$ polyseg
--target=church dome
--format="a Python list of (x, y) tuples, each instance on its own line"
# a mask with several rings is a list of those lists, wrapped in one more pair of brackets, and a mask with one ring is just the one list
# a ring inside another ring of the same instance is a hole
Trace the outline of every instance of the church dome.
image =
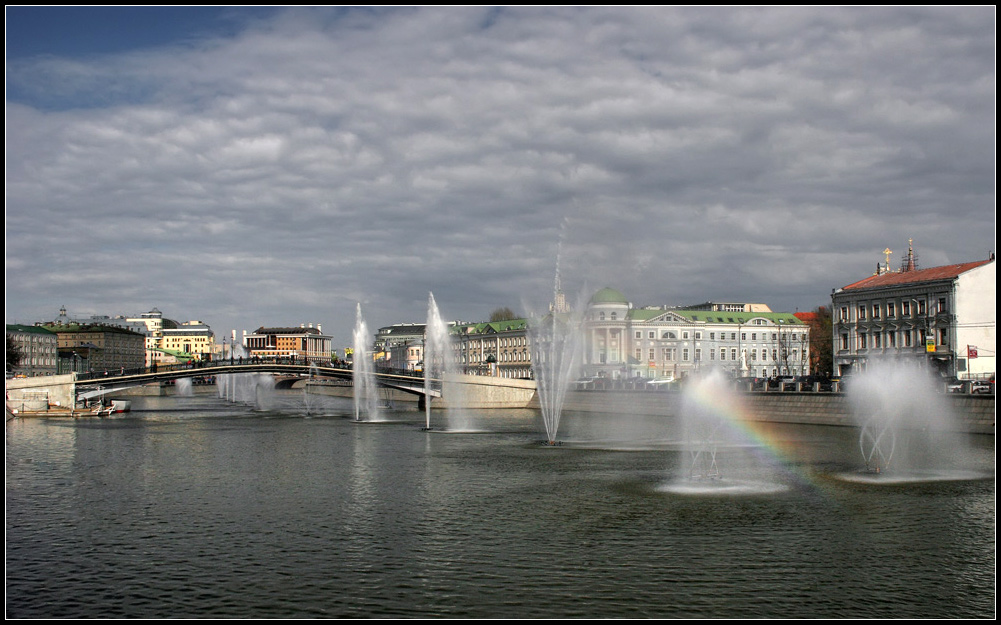
[(607, 287), (597, 291), (590, 301), (591, 304), (628, 304), (628, 301), (622, 293), (614, 289)]

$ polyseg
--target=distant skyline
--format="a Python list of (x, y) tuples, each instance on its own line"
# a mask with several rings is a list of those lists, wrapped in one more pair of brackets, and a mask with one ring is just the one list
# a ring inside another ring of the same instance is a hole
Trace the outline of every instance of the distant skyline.
[(830, 303), (831, 290), (869, 276), (889, 248), (894, 269), (903, 261), (911, 238), (922, 268), (982, 259), (995, 251), (996, 7), (268, 7), (6, 7), (6, 322), (27, 323), (54, 318), (63, 305), (71, 315), (138, 315), (155, 307), (171, 320), (203, 320), (219, 335), (266, 326), (322, 325), (338, 348), (349, 345), (358, 301), (371, 329), (394, 323), (423, 323), (430, 291), (446, 318), (480, 322), (502, 306), (525, 316), (548, 305), (559, 244), (562, 283), (570, 301), (609, 285), (638, 305), (685, 305), (711, 300), (764, 302), (777, 311), (808, 311)]

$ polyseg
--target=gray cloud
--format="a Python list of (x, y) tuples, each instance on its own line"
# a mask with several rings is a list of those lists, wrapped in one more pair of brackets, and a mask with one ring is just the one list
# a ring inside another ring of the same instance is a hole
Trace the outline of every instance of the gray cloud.
[(559, 239), (566, 288), (615, 286), (639, 304), (748, 299), (791, 310), (826, 304), (831, 289), (868, 275), (888, 245), (898, 263), (913, 236), (924, 266), (984, 258), (994, 245), (994, 8), (780, 9), (660, 8), (551, 8), (295, 9), (249, 23), (235, 35), (185, 40), (178, 45), (81, 58), (35, 57), (8, 61), (8, 82), (21, 97), (7, 103), (7, 320), (50, 319), (63, 303), (71, 310), (137, 314), (156, 306), (169, 317), (202, 319), (218, 330), (315, 322), (347, 345), (359, 300), (370, 326), (423, 319), (430, 290), (447, 317), (480, 320), (496, 308), (546, 298), (551, 288)]

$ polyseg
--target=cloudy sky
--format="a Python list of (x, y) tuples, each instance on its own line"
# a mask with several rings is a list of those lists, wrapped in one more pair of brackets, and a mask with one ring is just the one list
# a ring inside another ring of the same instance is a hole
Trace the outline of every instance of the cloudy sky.
[(571, 296), (611, 285), (638, 305), (733, 301), (763, 302), (781, 311), (809, 310), (829, 302), (831, 290), (871, 274), (888, 246), (898, 267), (912, 238), (922, 267), (983, 259), (995, 250), (996, 8), (438, 8), (6, 8), (6, 322), (49, 320), (65, 305), (71, 315), (138, 314), (156, 307), (171, 319), (202, 319), (218, 333), (275, 325), (321, 324), (337, 346), (349, 345), (358, 302), (370, 327), (424, 320), (430, 291), (447, 319), (484, 320), (500, 306), (528, 315), (551, 297), (558, 248), (564, 288)]

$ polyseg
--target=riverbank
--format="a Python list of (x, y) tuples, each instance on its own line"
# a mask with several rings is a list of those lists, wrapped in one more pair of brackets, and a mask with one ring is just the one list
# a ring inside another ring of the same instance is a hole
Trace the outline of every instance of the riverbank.
[[(857, 426), (848, 397), (845, 393), (788, 391), (739, 391), (741, 411), (734, 418), (743, 420), (792, 424), (841, 426)], [(682, 393), (677, 391), (609, 390), (567, 391), (563, 409), (568, 411), (618, 413), (654, 416), (677, 416), (682, 402)], [(947, 394), (943, 396), (953, 415), (953, 429), (962, 432), (993, 435), (995, 431), (995, 396)], [(470, 385), (467, 398), (479, 408), (540, 408), (535, 392), (504, 403), (479, 397), (490, 387), (481, 385)], [(353, 387), (345, 384), (330, 385), (310, 383), (310, 392), (349, 398), (353, 396)], [(413, 403), (416, 410), (419, 396), (392, 389), (380, 389), (380, 398), (395, 403)], [(432, 409), (447, 408), (447, 401), (437, 399), (432, 402)]]

